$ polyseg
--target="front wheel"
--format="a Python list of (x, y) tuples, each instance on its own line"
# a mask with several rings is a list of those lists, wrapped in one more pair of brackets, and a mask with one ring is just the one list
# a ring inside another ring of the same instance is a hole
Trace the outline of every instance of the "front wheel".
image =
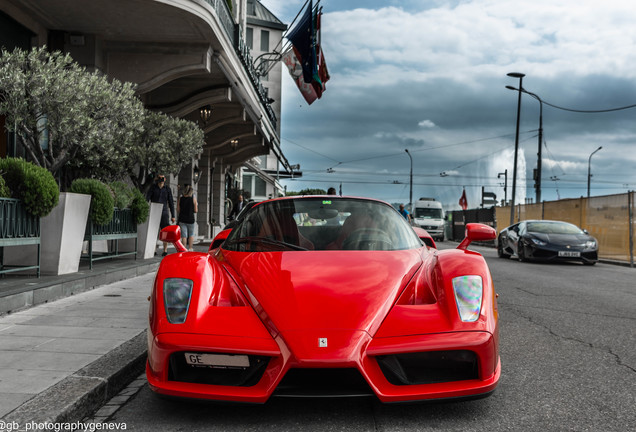
[(517, 253), (518, 259), (520, 262), (524, 262), (527, 261), (525, 253), (525, 249), (523, 244), (520, 242), (518, 245), (518, 249)]
[(502, 243), (503, 243), (500, 238), (497, 243), (497, 249), (498, 257), (501, 258), (506, 259), (510, 258), (510, 255), (504, 252)]

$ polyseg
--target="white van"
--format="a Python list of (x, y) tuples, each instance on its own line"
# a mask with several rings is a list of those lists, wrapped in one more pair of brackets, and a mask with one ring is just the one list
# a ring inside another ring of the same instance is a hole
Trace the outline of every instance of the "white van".
[(414, 203), (413, 213), (412, 211), (413, 224), (424, 229), (437, 241), (444, 241), (444, 211), (441, 203), (432, 198), (426, 198), (422, 197), (418, 201)]

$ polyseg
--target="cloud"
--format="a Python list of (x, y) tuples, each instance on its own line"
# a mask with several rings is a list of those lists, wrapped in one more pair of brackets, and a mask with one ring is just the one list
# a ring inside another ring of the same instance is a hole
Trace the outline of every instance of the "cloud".
[[(601, 144), (605, 149), (594, 156), (594, 178), (599, 184), (607, 174), (607, 191), (624, 192), (623, 182), (636, 189), (636, 153), (632, 149), (636, 136), (633, 119), (635, 109), (595, 114), (559, 110), (547, 104), (587, 111), (636, 104), (636, 25), (636, 9), (628, 2), (618, 1), (488, 0), (471, 1), (353, 0), (349, 1), (323, 0), (324, 13), (322, 40), (331, 78), (322, 99), (307, 107), (288, 77), (283, 76), (283, 109), (281, 131), (284, 152), (290, 161), (301, 163), (305, 169), (322, 170), (340, 161), (337, 176), (345, 192), (404, 202), (408, 197), (409, 160), (403, 149), (408, 148), (414, 159), (414, 196), (441, 196), (456, 204), (464, 186), (473, 202), (483, 186), (493, 187), (500, 199), (504, 194), (496, 175), (507, 170), (512, 177), (518, 95), (504, 86), (519, 86), (519, 80), (505, 76), (511, 70), (526, 73), (522, 86), (543, 99), (543, 169), (544, 199), (557, 198), (548, 178), (565, 174), (571, 181), (569, 190), (561, 189), (561, 195), (581, 196), (585, 189), (589, 154)], [(534, 196), (532, 172), (537, 165), (539, 113), (540, 103), (527, 95), (522, 96), (519, 149), (519, 197)], [(294, 17), (303, 2), (286, 3), (280, 0), (263, 1), (268, 6), (272, 4)], [(335, 179), (326, 175), (306, 177), (308, 187)], [(285, 141), (297, 141), (328, 156), (323, 158)], [(439, 177), (441, 171), (460, 173), (464, 176)]]

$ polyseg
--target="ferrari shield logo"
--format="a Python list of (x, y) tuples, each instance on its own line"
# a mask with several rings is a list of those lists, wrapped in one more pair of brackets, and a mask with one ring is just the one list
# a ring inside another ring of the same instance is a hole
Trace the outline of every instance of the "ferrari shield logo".
[(328, 346), (328, 342), (327, 338), (319, 338), (319, 347), (326, 347)]

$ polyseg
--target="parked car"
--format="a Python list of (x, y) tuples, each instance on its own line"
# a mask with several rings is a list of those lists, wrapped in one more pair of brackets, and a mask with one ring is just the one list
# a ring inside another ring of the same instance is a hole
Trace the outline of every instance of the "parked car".
[(526, 220), (510, 226), (502, 230), (498, 236), (497, 247), (499, 257), (506, 258), (513, 256), (522, 261), (531, 260), (554, 261), (579, 261), (587, 265), (594, 265), (598, 260), (598, 243), (596, 239), (577, 226), (563, 221), (543, 220)]
[(413, 214), (413, 225), (414, 225), (426, 230), (434, 239), (441, 242), (444, 241), (445, 235), (445, 215), (442, 204), (433, 198), (427, 198), (423, 197), (414, 203)]
[(272, 396), (347, 396), (374, 395), (383, 402), (484, 397), (496, 388), (501, 374), (496, 294), (487, 264), (480, 254), (466, 249), (471, 241), (495, 240), (495, 229), (482, 224), (467, 224), (467, 238), (455, 249), (430, 251), (403, 217), (389, 204), (372, 199), (326, 196), (281, 197), (256, 204), (234, 228), (220, 232), (214, 241), (226, 239), (207, 253), (187, 252), (180, 242), (179, 226), (170, 226), (161, 231), (160, 239), (172, 242), (179, 252), (163, 258), (155, 279), (150, 300), (147, 375), (151, 390), (163, 395), (221, 401), (264, 403)]

